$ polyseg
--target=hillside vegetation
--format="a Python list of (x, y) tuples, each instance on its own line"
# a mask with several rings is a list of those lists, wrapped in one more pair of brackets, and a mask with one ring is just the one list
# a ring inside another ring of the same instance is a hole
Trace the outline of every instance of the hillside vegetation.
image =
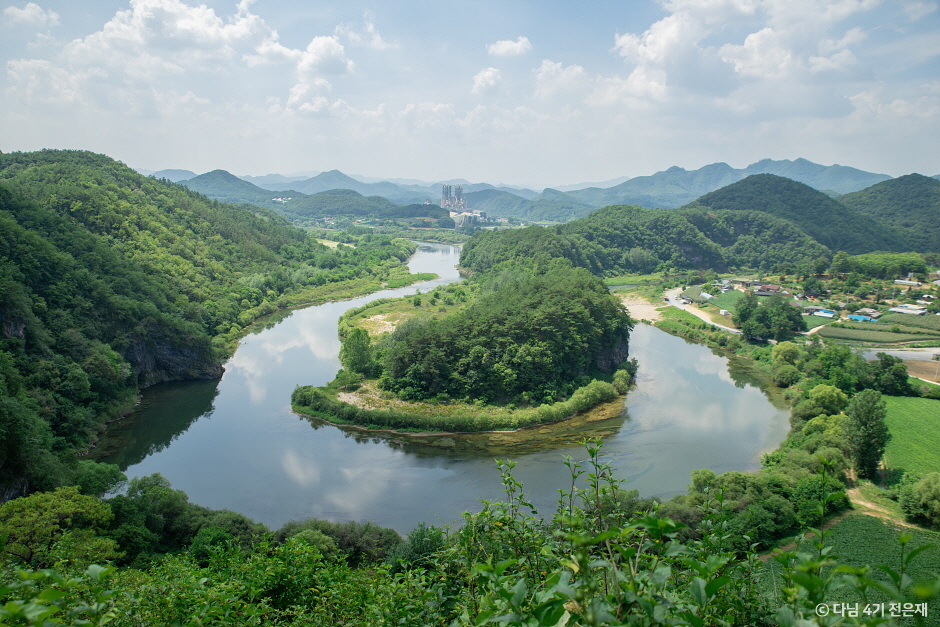
[(356, 245), (328, 249), (266, 208), (233, 206), (212, 201), (182, 186), (142, 176), (106, 156), (74, 151), (0, 154), (0, 380), (2, 424), (0, 435), (0, 496), (22, 493), (72, 480), (76, 460), (70, 454), (93, 443), (102, 424), (132, 406), (139, 388), (161, 381), (220, 377), (222, 360), (251, 321), (279, 308), (315, 299), (375, 290), (394, 273), (406, 275), (401, 266), (414, 247), (408, 242), (362, 237)]
[(518, 257), (533, 259), (541, 263), (560, 257), (600, 275), (639, 274), (668, 269), (714, 269), (722, 272), (730, 268), (759, 267), (771, 268), (777, 264), (813, 259), (828, 254), (828, 249), (811, 238), (790, 222), (760, 212), (710, 211), (699, 209), (659, 211), (633, 206), (614, 206), (601, 209), (582, 219), (554, 228), (531, 227), (519, 230), (477, 234), (463, 247), (461, 265), (479, 273)]
[(791, 222), (811, 237), (833, 251), (842, 250), (852, 254), (889, 250), (893, 251), (908, 250), (903, 239), (893, 228), (848, 208), (839, 202), (808, 186), (785, 178), (769, 174), (758, 174), (700, 197), (691, 206), (719, 210), (744, 211), (760, 211)]
[(839, 197), (839, 201), (848, 208), (873, 220), (887, 228), (894, 229), (901, 234), (904, 244), (903, 249), (921, 252), (940, 252), (940, 180), (916, 174), (911, 174), (877, 184), (863, 190)]

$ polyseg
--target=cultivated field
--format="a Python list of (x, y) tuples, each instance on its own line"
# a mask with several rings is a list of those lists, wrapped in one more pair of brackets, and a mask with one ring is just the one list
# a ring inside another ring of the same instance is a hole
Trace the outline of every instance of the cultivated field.
[(885, 462), (888, 469), (911, 471), (923, 474), (940, 470), (940, 400), (936, 400), (916, 397), (898, 397), (884, 396), (888, 410), (886, 421), (891, 437), (885, 451)]

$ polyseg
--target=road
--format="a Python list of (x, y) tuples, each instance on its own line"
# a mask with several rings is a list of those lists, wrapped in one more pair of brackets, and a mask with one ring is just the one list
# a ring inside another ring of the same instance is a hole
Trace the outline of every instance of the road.
[(741, 331), (732, 327), (716, 323), (712, 320), (708, 314), (700, 309), (696, 306), (691, 304), (685, 304), (679, 299), (683, 288), (673, 288), (664, 292), (664, 296), (668, 304), (675, 307), (686, 311), (698, 317), (704, 321), (726, 331), (737, 334), (741, 334)]

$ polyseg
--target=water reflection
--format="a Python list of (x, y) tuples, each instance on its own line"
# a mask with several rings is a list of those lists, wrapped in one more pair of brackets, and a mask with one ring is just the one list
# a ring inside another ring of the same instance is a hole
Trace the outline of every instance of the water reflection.
[(148, 456), (159, 453), (184, 434), (199, 417), (210, 418), (214, 412), (213, 401), (218, 394), (218, 380), (184, 382), (159, 384), (149, 389), (134, 414), (147, 413), (152, 418), (144, 421), (127, 419), (109, 425), (107, 436), (93, 452), (96, 459), (116, 464), (123, 468), (139, 463)]
[[(290, 519), (314, 517), (336, 520), (369, 520), (405, 533), (421, 522), (436, 524), (455, 522), (463, 511), (479, 511), (481, 499), (501, 498), (501, 485), (494, 458), (516, 460), (516, 476), (526, 485), (526, 493), (543, 513), (553, 510), (558, 489), (570, 483), (562, 456), (586, 457), (579, 442), (590, 435), (605, 438), (607, 458), (630, 487), (648, 496), (667, 496), (684, 491), (692, 469), (706, 467), (716, 471), (756, 469), (760, 454), (775, 447), (787, 431), (786, 413), (773, 407), (739, 365), (706, 349), (640, 324), (631, 337), (631, 352), (641, 363), (637, 387), (626, 399), (561, 424), (507, 433), (414, 437), (334, 427), (293, 415), (288, 404), (291, 392), (297, 384), (324, 385), (339, 369), (337, 319), (345, 311), (379, 297), (413, 295), (416, 285), (365, 297), (296, 311), (264, 331), (245, 338), (220, 381), (172, 384), (147, 390), (145, 403), (119, 434), (124, 436), (101, 454), (133, 476), (160, 472), (202, 506), (233, 509), (276, 528)], [(420, 285), (422, 292), (457, 279), (458, 246), (422, 246), (410, 264), (413, 272), (436, 271), (442, 278)]]

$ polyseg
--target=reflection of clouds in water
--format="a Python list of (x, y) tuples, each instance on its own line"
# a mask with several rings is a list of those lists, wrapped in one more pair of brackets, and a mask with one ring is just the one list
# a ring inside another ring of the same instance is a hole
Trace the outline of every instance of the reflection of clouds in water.
[(704, 353), (699, 355), (692, 365), (695, 370), (701, 374), (715, 376), (733, 386), (734, 382), (729, 372), (727, 359), (717, 357), (711, 353), (705, 354)]
[(311, 459), (304, 459), (294, 451), (287, 450), (281, 460), (281, 466), (287, 476), (295, 482), (298, 486), (303, 487), (319, 484), (320, 480), (320, 469)]
[(271, 375), (271, 370), (285, 364), (285, 356), (291, 351), (298, 349), (307, 349), (316, 361), (337, 360), (340, 345), (336, 330), (336, 316), (308, 316), (311, 320), (304, 320), (304, 325), (297, 325), (292, 332), (286, 332), (287, 326), (282, 327), (285, 331), (277, 334), (277, 327), (262, 336), (251, 336), (229, 361), (226, 368), (239, 374), (243, 379), (252, 403), (259, 404), (265, 401), (267, 393), (266, 383)]
[[(453, 475), (453, 471), (438, 467), (414, 467), (412, 457), (399, 451), (369, 447), (348, 450), (342, 467), (334, 468), (330, 478), (321, 487), (326, 490), (318, 496), (334, 511), (340, 512), (343, 518), (353, 520), (368, 518), (379, 508), (395, 509), (405, 506), (416, 508), (414, 495), (430, 493), (440, 489), (435, 485), (443, 477)], [(428, 510), (436, 504), (429, 501), (425, 504)]]

